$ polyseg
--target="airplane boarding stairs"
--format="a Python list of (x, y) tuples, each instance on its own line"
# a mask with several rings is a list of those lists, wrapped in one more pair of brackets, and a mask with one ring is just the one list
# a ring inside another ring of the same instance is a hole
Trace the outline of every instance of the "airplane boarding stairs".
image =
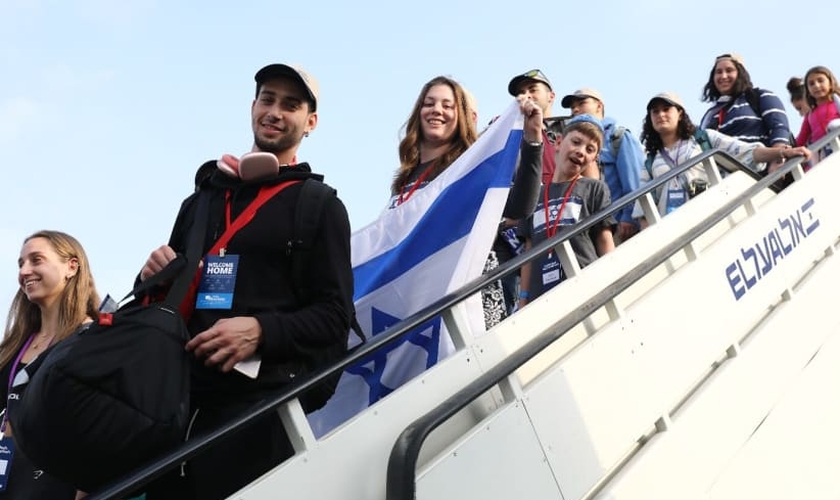
[[(214, 439), (259, 415), (278, 411), (298, 453), (230, 498), (254, 500), (281, 498), (328, 499), (619, 499), (840, 498), (840, 484), (833, 475), (840, 467), (840, 323), (831, 289), (840, 282), (840, 195), (840, 155), (830, 156), (805, 175), (796, 158), (785, 165), (796, 181), (778, 194), (772, 188), (778, 175), (760, 179), (723, 152), (711, 151), (681, 168), (702, 162), (712, 180), (708, 190), (665, 218), (660, 218), (647, 191), (667, 181), (664, 177), (641, 192), (618, 200), (614, 210), (638, 197), (652, 225), (582, 271), (576, 266), (566, 232), (379, 335), (347, 361), (331, 367), (337, 370), (441, 312), (458, 351), (327, 435), (316, 440), (292, 389), (210, 436), (194, 441), (89, 499), (118, 498), (205, 448)], [(463, 299), (555, 243), (568, 279), (484, 335), (476, 337), (466, 327)], [(840, 149), (837, 132), (818, 144)], [(597, 214), (573, 229), (584, 232), (601, 214)], [(721, 179), (719, 167), (733, 172)]]

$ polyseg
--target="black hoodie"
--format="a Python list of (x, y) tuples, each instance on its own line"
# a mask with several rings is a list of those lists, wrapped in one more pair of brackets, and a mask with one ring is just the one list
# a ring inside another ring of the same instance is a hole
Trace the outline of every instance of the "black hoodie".
[[(295, 213), (302, 182), (286, 188), (265, 203), (257, 212), (252, 221), (230, 239), (226, 253), (240, 256), (231, 310), (196, 309), (187, 325), (192, 337), (203, 332), (220, 319), (241, 316), (254, 316), (262, 327), (263, 341), (260, 350), (262, 363), (257, 380), (251, 379), (235, 371), (223, 373), (216, 367), (205, 367), (202, 360), (194, 359), (192, 371), (192, 397), (194, 406), (226, 400), (253, 401), (263, 397), (267, 390), (276, 390), (308, 370), (304, 366), (307, 351), (346, 345), (353, 311), (353, 279), (350, 258), (350, 227), (347, 212), (342, 202), (334, 195), (325, 203), (305, 277), (312, 291), (309, 304), (298, 303), (291, 279), (291, 261), (285, 249), (291, 239)], [(313, 178), (320, 181), (324, 177), (312, 173), (307, 163), (283, 168), (277, 177), (264, 181), (245, 183), (217, 171), (202, 180), (200, 189), (212, 192), (204, 250), (205, 254), (225, 230), (225, 192), (229, 190), (231, 197), (231, 221), (235, 219), (256, 196), (261, 186), (275, 184), (289, 180)], [(168, 244), (178, 253), (183, 253), (194, 215), (196, 194), (184, 200)]]

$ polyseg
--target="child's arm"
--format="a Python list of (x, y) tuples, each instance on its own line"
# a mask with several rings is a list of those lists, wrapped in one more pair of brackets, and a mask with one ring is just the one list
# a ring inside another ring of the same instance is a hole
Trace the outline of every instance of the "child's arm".
[(615, 246), (611, 230), (609, 227), (605, 227), (596, 234), (595, 240), (596, 250), (599, 256), (601, 256), (614, 250)]
[[(518, 306), (519, 309), (523, 308), (529, 301), (529, 295), (532, 263), (528, 262), (520, 268), (520, 288)], [(531, 238), (525, 238), (524, 248), (524, 252), (526, 252), (532, 248)]]

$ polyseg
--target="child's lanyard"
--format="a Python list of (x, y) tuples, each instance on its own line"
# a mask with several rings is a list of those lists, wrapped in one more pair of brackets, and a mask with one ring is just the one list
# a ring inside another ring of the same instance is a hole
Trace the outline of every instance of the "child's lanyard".
[[(674, 158), (672, 158), (664, 147), (660, 151), (664, 160), (671, 169), (676, 169), (680, 166), (678, 161), (683, 154), (684, 147), (690, 147), (687, 140), (681, 140)], [(680, 174), (676, 180), (680, 185), (683, 190), (687, 190), (687, 185), (684, 174)]]
[(546, 225), (546, 231), (547, 239), (551, 238), (556, 234), (559, 222), (562, 218), (564, 213), (565, 207), (569, 199), (573, 189), (577, 181), (580, 177), (580, 174), (572, 180), (565, 193), (559, 210), (552, 226), (550, 218), (550, 214), (548, 206), (549, 199), (548, 198), (548, 193), (550, 185), (544, 189), (544, 206)]
[(671, 157), (666, 148), (663, 147), (660, 151), (663, 157), (666, 162), (672, 169), (676, 169), (679, 165), (680, 159), (687, 144), (687, 140), (680, 140), (679, 144), (677, 147), (675, 157)]
[[(32, 333), (21, 349), (11, 366), (7, 388), (7, 397), (11, 390), (18, 366), (23, 357), (24, 353), (28, 350), (36, 335)], [(0, 423), (0, 434), (4, 433), (8, 419), (8, 406), (5, 412), (3, 412), (2, 423)]]
[[(291, 180), (271, 186), (261, 186), (256, 197), (237, 217), (231, 224), (230, 218), (231, 202), (229, 189), (225, 193), (225, 216), (226, 228), (224, 232), (207, 253), (211, 255), (215, 254), (224, 255), (228, 242), (235, 234), (252, 220), (259, 208), (275, 195), (287, 187), (300, 182), (300, 180)], [(201, 276), (200, 267), (196, 272), (188, 291), (179, 309), (183, 318), (188, 321), (194, 311), (195, 299)]]
[(438, 161), (438, 159), (436, 159), (427, 166), (418, 178), (414, 183), (408, 193), (405, 193), (405, 185), (402, 186), (400, 192), (398, 199), (395, 206), (399, 206), (410, 198), (418, 188), (424, 181)]

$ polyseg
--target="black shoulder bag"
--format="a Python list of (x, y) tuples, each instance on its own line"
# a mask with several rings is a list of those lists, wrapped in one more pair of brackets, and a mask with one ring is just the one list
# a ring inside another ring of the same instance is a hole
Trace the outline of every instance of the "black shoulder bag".
[(177, 310), (197, 270), (201, 256), (209, 203), (209, 194), (199, 193), (197, 201), (197, 210), (188, 238), (186, 257), (180, 256), (159, 273), (139, 284), (128, 297), (145, 295), (155, 287), (175, 278), (164, 302), (145, 305), (135, 300), (111, 314), (102, 313), (98, 320), (84, 327), (53, 347), (30, 376), (19, 403), (10, 414), (14, 436), (17, 444), (32, 462), (50, 474), (84, 491), (93, 491), (138, 467), (181, 441), (187, 424), (189, 407), (189, 360), (184, 347), (189, 338), (185, 322)]

